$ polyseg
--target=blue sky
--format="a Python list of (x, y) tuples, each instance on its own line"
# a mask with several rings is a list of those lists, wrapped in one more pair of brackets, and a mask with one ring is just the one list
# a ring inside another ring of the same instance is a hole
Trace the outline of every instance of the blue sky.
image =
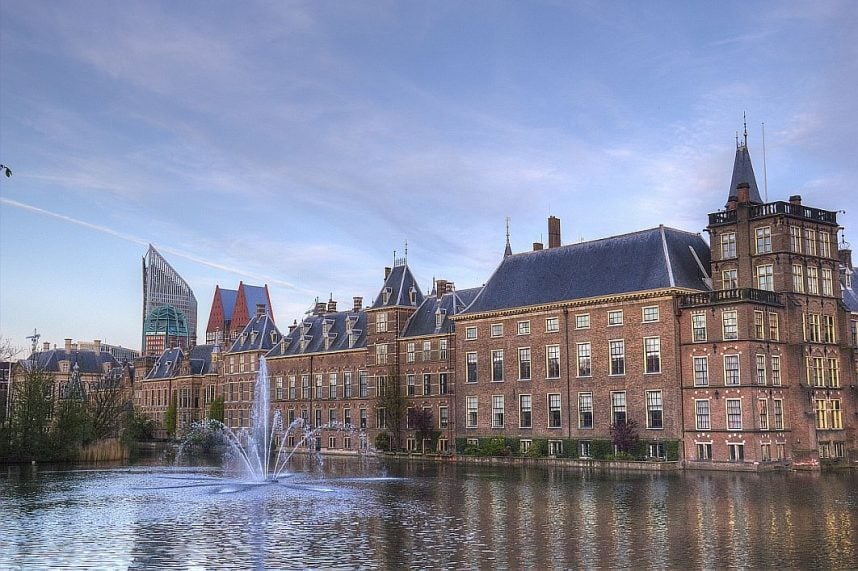
[(319, 296), (349, 306), (353, 295), (374, 296), (382, 284), (383, 270), (408, 241), (408, 261), (425, 291), (434, 277), (453, 280), (459, 288), (481, 285), (490, 275), (503, 253), (505, 217), (510, 216), (512, 250), (527, 251), (533, 241), (547, 240), (546, 217), (561, 217), (564, 243), (613, 235), (664, 224), (695, 232), (705, 228), (707, 213), (723, 207), (729, 187), (736, 133), (747, 110), (750, 148), (761, 190), (764, 186), (761, 124), (765, 122), (769, 200), (801, 194), (808, 205), (847, 212), (839, 216), (848, 238), (858, 243), (856, 183), (858, 179), (858, 3), (852, 2), (165, 2), (3, 2), (0, 8), (0, 158), (15, 174), (0, 181), (0, 334), (21, 346), (35, 327), (52, 344), (68, 337), (139, 347), (141, 312), (141, 259), (151, 241), (190, 284), (199, 300), (200, 330), (204, 331), (215, 286), (269, 283), (276, 318), (283, 329)]

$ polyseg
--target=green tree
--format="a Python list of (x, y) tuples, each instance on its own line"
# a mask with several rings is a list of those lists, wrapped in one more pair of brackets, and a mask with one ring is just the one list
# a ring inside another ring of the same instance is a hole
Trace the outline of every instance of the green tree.
[(379, 378), (377, 406), (383, 408), (386, 427), (390, 435), (391, 449), (400, 451), (404, 423), (407, 407), (406, 399), (402, 389), (400, 377), (395, 368), (391, 367), (386, 378)]
[(169, 405), (165, 413), (164, 422), (167, 433), (169, 437), (175, 437), (177, 426), (177, 393), (174, 391)]
[(33, 363), (33, 366), (12, 383), (12, 409), (9, 421), (10, 451), (12, 456), (21, 460), (33, 460), (45, 458), (50, 453), (50, 436), (49, 432), (53, 411), (53, 381), (50, 375)]
[(210, 406), (208, 418), (210, 420), (214, 420), (223, 423), (225, 418), (224, 405), (224, 396), (220, 395), (213, 400)]
[(56, 408), (56, 417), (50, 432), (50, 449), (49, 456), (51, 460), (71, 461), (77, 457), (81, 447), (93, 441), (92, 421), (85, 404), (82, 400), (74, 399), (66, 399), (59, 402)]

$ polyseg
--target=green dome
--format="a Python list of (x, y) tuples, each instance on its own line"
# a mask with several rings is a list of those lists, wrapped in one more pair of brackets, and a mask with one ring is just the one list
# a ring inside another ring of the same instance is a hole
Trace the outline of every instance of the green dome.
[(188, 337), (189, 333), (188, 328), (187, 321), (184, 315), (181, 311), (170, 305), (166, 305), (155, 309), (148, 315), (145, 322), (144, 329), (146, 335), (159, 335), (166, 334), (170, 336)]

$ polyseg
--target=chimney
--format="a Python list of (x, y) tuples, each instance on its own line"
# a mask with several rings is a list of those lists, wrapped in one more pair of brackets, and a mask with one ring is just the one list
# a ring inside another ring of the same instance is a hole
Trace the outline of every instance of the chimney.
[(540, 242), (534, 242), (533, 245), (533, 251), (538, 251), (543, 250), (543, 244)]
[(853, 269), (852, 260), (851, 249), (847, 248), (842, 248), (838, 250), (838, 256), (841, 264), (847, 268), (851, 270)]
[(732, 210), (736, 210), (737, 206), (738, 199), (735, 195), (731, 195), (728, 199), (728, 201), (726, 205), (726, 209), (732, 211)]
[(70, 338), (65, 338), (64, 341), (64, 348), (66, 352), (71, 352), (72, 348), (72, 339)]
[(449, 282), (449, 280), (446, 284), (446, 293), (450, 293), (454, 291), (454, 282)]
[(561, 241), (560, 218), (551, 215), (548, 219), (549, 248), (555, 248), (561, 246)]
[(327, 306), (327, 311), (330, 313), (336, 312), (337, 305), (337, 301), (333, 300), (334, 299), (329, 299)]
[(257, 304), (256, 305), (256, 317), (260, 317), (266, 314), (266, 308), (265, 304), (259, 303)]
[(357, 312), (361, 311), (363, 298), (360, 296), (356, 296), (354, 297), (353, 298), (353, 312)]
[(43, 351), (49, 351), (50, 349), (50, 342), (43, 342)]
[(802, 197), (799, 195), (793, 195), (788, 198), (791, 205), (800, 206), (802, 202)]
[(95, 339), (94, 342), (94, 349), (96, 353), (100, 353), (101, 351), (101, 340), (97, 339)]
[(315, 315), (324, 315), (326, 310), (326, 303), (324, 302), (316, 302), (315, 307), (313, 313)]
[(435, 283), (436, 296), (440, 298), (443, 294), (447, 292), (447, 284), (448, 284), (447, 280), (439, 279)]
[(737, 185), (737, 198), (739, 204), (748, 204), (750, 201), (750, 187), (749, 183), (744, 182)]
[(385, 281), (387, 280), (391, 272), (391, 267), (385, 267), (384, 270), (384, 277)]
[(295, 320), (294, 319), (293, 324), (289, 325), (288, 328), (289, 333), (290, 333), (296, 329), (298, 327), (297, 320)]

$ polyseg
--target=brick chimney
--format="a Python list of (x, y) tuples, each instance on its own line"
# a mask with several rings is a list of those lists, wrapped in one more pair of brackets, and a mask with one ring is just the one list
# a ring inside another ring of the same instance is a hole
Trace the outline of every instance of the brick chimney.
[(96, 353), (100, 353), (101, 351), (101, 340), (97, 339), (95, 339), (94, 342), (94, 349)]
[(316, 302), (315, 307), (313, 313), (315, 315), (324, 315), (326, 311), (326, 303), (324, 302)]
[(46, 342), (48, 341), (44, 342), (43, 343), (43, 351), (49, 351), (50, 349), (50, 342)]
[(71, 352), (72, 348), (72, 339), (70, 338), (65, 338), (64, 341), (64, 348), (66, 352)]
[(549, 241), (548, 248), (554, 248), (561, 246), (561, 233), (560, 218), (553, 216), (548, 217), (548, 231)]
[(447, 292), (447, 284), (448, 284), (447, 280), (441, 279), (437, 279), (435, 283), (436, 297), (440, 297)]
[(387, 280), (391, 272), (391, 267), (385, 267), (384, 270), (384, 277), (385, 281)]
[(840, 248), (838, 251), (838, 256), (841, 264), (847, 268), (851, 270), (853, 269), (852, 260), (852, 256), (851, 249), (847, 248)]
[(265, 309), (265, 304), (263, 303), (257, 303), (256, 306), (256, 317), (261, 317), (266, 314)]
[(793, 195), (788, 198), (791, 205), (800, 206), (802, 202), (802, 197), (799, 195)]
[(327, 312), (331, 313), (336, 312), (337, 305), (337, 301), (336, 301), (331, 298), (328, 302), (327, 307)]
[(737, 200), (739, 204), (748, 204), (750, 201), (750, 187), (749, 183), (744, 182), (737, 185)]
[(358, 312), (362, 310), (362, 305), (363, 297), (361, 296), (354, 296), (353, 299), (353, 310), (354, 312)]
[(534, 242), (533, 245), (533, 251), (538, 251), (543, 250), (543, 243), (539, 242)]
[(298, 327), (297, 320), (294, 320), (293, 323), (288, 326), (288, 329), (289, 333), (290, 333), (296, 329)]

